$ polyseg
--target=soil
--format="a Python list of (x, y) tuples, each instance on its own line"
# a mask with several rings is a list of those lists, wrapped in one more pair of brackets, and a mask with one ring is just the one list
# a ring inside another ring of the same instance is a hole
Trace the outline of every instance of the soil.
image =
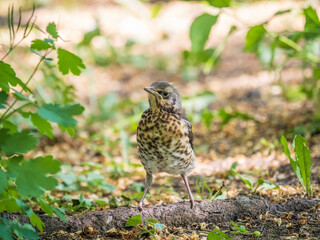
[[(247, 25), (258, 24), (277, 11), (302, 5), (302, 1), (258, 1), (250, 4), (250, 8), (240, 5), (237, 11), (237, 18), (232, 18), (228, 13), (223, 14), (218, 24), (211, 33), (208, 45), (214, 48), (223, 39), (230, 25), (237, 24), (239, 31), (229, 39), (217, 67), (208, 75), (200, 74), (195, 80), (186, 82), (180, 73), (160, 70), (150, 66), (140, 69), (129, 64), (114, 63), (108, 66), (95, 66), (89, 58), (86, 63), (88, 71), (78, 78), (66, 77), (66, 80), (74, 84), (80, 100), (90, 112), (96, 111), (93, 100), (114, 91), (123, 99), (128, 98), (134, 101), (147, 101), (142, 87), (148, 86), (154, 81), (164, 80), (174, 83), (182, 96), (192, 96), (204, 90), (213, 91), (218, 97), (208, 109), (213, 110), (223, 109), (250, 114), (256, 121), (235, 119), (222, 127), (216, 118), (209, 130), (199, 123), (194, 125), (195, 147), (197, 158), (196, 168), (189, 177), (189, 181), (196, 198), (201, 198), (197, 181), (204, 180), (210, 189), (217, 190), (221, 188), (226, 200), (214, 200), (207, 198), (210, 192), (204, 191), (203, 202), (197, 204), (194, 210), (189, 210), (189, 202), (181, 202), (186, 195), (186, 191), (180, 178), (164, 174), (158, 174), (145, 203), (150, 204), (141, 214), (143, 218), (153, 218), (166, 225), (164, 230), (156, 233), (156, 239), (206, 239), (209, 232), (214, 228), (219, 229), (235, 239), (320, 239), (320, 207), (319, 203), (320, 189), (320, 132), (314, 132), (307, 136), (309, 148), (312, 152), (312, 182), (314, 189), (313, 197), (308, 198), (293, 171), (279, 141), (280, 136), (285, 133), (291, 143), (293, 130), (298, 126), (307, 126), (310, 122), (316, 107), (311, 101), (290, 101), (283, 96), (279, 81), (275, 81), (274, 73), (262, 68), (254, 54), (244, 53), (243, 48)], [(153, 19), (147, 14), (152, 5), (129, 4), (124, 7), (112, 1), (96, 1), (86, 1), (63, 8), (53, 4), (39, 8), (37, 12), (39, 26), (44, 29), (47, 23), (58, 18), (59, 30), (67, 41), (61, 44), (69, 47), (79, 42), (84, 33), (94, 28), (96, 18), (103, 34), (109, 37), (114, 47), (122, 48), (128, 39), (135, 38), (139, 43), (134, 49), (134, 53), (155, 57), (168, 56), (176, 56), (186, 49), (190, 48), (188, 33), (192, 20), (202, 12), (203, 7), (195, 3), (184, 1), (151, 1), (165, 3), (157, 18)], [(136, 208), (125, 206), (125, 201), (121, 200), (117, 208), (101, 207), (95, 210), (81, 213), (69, 213), (68, 223), (63, 223), (55, 217), (50, 217), (40, 214), (41, 219), (46, 223), (45, 233), (41, 234), (41, 239), (153, 239), (149, 234), (140, 235), (141, 227), (124, 228), (125, 221), (134, 214), (140, 214)], [(80, 128), (75, 139), (59, 132), (54, 140), (43, 139), (37, 149), (26, 156), (30, 158), (42, 154), (49, 154), (67, 164), (71, 164), (75, 173), (79, 173), (85, 168), (80, 164), (88, 162), (109, 166), (112, 160), (92, 146), (105, 144), (100, 140), (95, 142), (88, 137), (93, 131), (102, 133), (111, 138), (119, 137), (120, 133), (111, 133), (107, 123), (101, 123), (90, 126), (86, 125), (86, 120), (79, 118)], [(107, 201), (135, 193), (131, 187), (133, 183), (143, 184), (144, 178), (143, 167), (125, 169), (130, 173), (123, 176), (114, 178), (112, 174), (106, 170), (105, 181), (117, 186), (117, 190), (111, 193), (97, 192), (82, 192), (88, 198), (98, 197)], [(255, 184), (260, 177), (279, 185), (278, 189), (262, 189), (253, 193), (238, 176), (231, 175), (228, 171), (235, 161), (238, 161), (237, 172), (252, 179)], [(303, 79), (304, 72), (294, 60), (281, 72), (281, 80), (288, 86), (296, 87)], [(236, 235), (232, 233), (235, 229), (230, 220), (239, 225), (244, 225), (249, 232), (260, 231), (260, 238), (247, 234)], [(119, 146), (110, 153), (119, 165), (123, 157)], [(128, 159), (133, 163), (139, 163), (134, 143)], [(297, 29), (304, 26), (299, 19), (294, 23), (284, 19)], [(135, 132), (130, 130), (128, 134), (131, 141), (135, 143)], [(51, 194), (62, 198), (64, 192), (56, 191)], [(101, 48), (98, 40), (92, 45), (95, 50)], [(175, 61), (171, 61), (168, 69), (174, 68)], [(132, 29), (128, 23), (133, 22), (137, 24)], [(17, 215), (5, 215), (10, 218), (17, 218)], [(4, 38), (0, 36), (0, 42), (6, 43)], [(282, 27), (274, 23), (271, 27)], [(69, 194), (76, 196), (79, 192)], [(21, 64), (17, 58), (16, 64)]]

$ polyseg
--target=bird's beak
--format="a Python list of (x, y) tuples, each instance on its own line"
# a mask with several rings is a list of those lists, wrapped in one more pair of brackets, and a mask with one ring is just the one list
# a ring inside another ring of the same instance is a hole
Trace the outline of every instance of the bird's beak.
[(151, 87), (144, 87), (144, 90), (149, 93), (155, 96), (159, 94)]

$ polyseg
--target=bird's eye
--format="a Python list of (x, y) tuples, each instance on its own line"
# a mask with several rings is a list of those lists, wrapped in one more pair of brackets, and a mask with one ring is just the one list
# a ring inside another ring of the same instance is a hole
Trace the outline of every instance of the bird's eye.
[(170, 94), (168, 92), (164, 92), (161, 94), (165, 97), (166, 97)]

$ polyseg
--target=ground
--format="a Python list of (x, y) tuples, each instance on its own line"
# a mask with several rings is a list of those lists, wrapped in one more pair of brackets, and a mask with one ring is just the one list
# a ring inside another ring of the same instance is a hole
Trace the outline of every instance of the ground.
[[(279, 141), (281, 135), (286, 134), (291, 143), (294, 130), (298, 127), (308, 126), (315, 108), (311, 101), (291, 101), (283, 96), (281, 87), (273, 72), (270, 72), (262, 67), (255, 55), (242, 52), (247, 25), (261, 22), (277, 11), (292, 7), (299, 6), (300, 2), (292, 1), (269, 2), (265, 1), (254, 2), (249, 7), (239, 7), (236, 18), (227, 12), (223, 15), (212, 33), (208, 45), (216, 46), (226, 34), (229, 26), (235, 24), (241, 29), (227, 41), (227, 45), (216, 68), (208, 75), (201, 74), (187, 82), (176, 70), (176, 57), (184, 49), (189, 49), (188, 31), (192, 20), (202, 12), (203, 6), (194, 3), (173, 1), (165, 5), (157, 17), (153, 19), (149, 16), (150, 5), (146, 5), (124, 1), (125, 8), (111, 1), (95, 1), (91, 3), (74, 1), (63, 8), (57, 4), (53, 10), (48, 6), (41, 7), (37, 11), (39, 25), (43, 27), (49, 22), (58, 19), (59, 28), (66, 40), (63, 44), (71, 45), (79, 42), (85, 32), (93, 30), (98, 22), (102, 31), (116, 48), (122, 48), (127, 40), (134, 37), (139, 43), (132, 50), (134, 54), (144, 54), (151, 57), (148, 61), (166, 56), (168, 60), (165, 72), (148, 63), (144, 69), (129, 64), (113, 63), (107, 66), (93, 66), (92, 59), (88, 58), (88, 71), (79, 78), (68, 79), (75, 85), (77, 94), (80, 100), (87, 108), (85, 116), (79, 119), (80, 126), (75, 139), (59, 132), (55, 140), (43, 139), (37, 149), (27, 156), (32, 157), (42, 154), (50, 154), (64, 163), (72, 165), (72, 170), (64, 169), (66, 173), (70, 171), (80, 175), (94, 169), (104, 176), (105, 181), (115, 186), (116, 190), (110, 192), (99, 189), (83, 191), (89, 187), (84, 185), (81, 191), (58, 190), (51, 193), (55, 197), (61, 198), (67, 193), (76, 199), (81, 192), (86, 199), (103, 199), (109, 203), (103, 207), (96, 207), (95, 212), (123, 206), (130, 208), (129, 204), (137, 205), (137, 201), (144, 179), (144, 172), (142, 166), (130, 165), (140, 163), (136, 151), (135, 129), (125, 130), (131, 143), (126, 153), (120, 138), (121, 132), (114, 132), (107, 125), (114, 124), (114, 120), (94, 121), (89, 124), (87, 118), (100, 115), (102, 110), (97, 108), (98, 99), (114, 91), (120, 99), (130, 99), (134, 102), (147, 102), (147, 96), (143, 90), (143, 86), (148, 86), (154, 81), (163, 80), (173, 82), (183, 97), (191, 97), (205, 90), (213, 91), (217, 98), (208, 106), (212, 112), (224, 108), (229, 112), (240, 112), (250, 115), (254, 120), (233, 119), (222, 127), (221, 119), (215, 118), (208, 129), (200, 122), (194, 121), (194, 142), (197, 158), (196, 168), (189, 177), (189, 181), (196, 198), (205, 201), (215, 201), (212, 191), (221, 190), (223, 198), (247, 196), (251, 199), (265, 199), (268, 203), (282, 205), (295, 201), (314, 200), (312, 207), (298, 210), (290, 207), (281, 212), (265, 212), (256, 216), (243, 214), (233, 221), (239, 225), (244, 225), (249, 232), (259, 231), (262, 239), (318, 239), (320, 232), (320, 210), (318, 201), (320, 192), (320, 132), (315, 132), (307, 136), (309, 148), (312, 152), (312, 183), (314, 187), (314, 196), (308, 199), (293, 171)], [(187, 194), (183, 182), (179, 177), (165, 174), (158, 174), (144, 203), (152, 206), (180, 202)], [(217, 228), (229, 235), (236, 229), (227, 221), (213, 223), (211, 221), (180, 226), (166, 226), (164, 230), (157, 233), (157, 239), (204, 239), (212, 229)], [(110, 229), (106, 231), (88, 228), (84, 228), (74, 233), (59, 231), (42, 235), (43, 239), (115, 239), (152, 238), (147, 235), (139, 235), (139, 226), (132, 229)], [(238, 162), (237, 172), (251, 179), (255, 184), (260, 177), (278, 185), (278, 189), (260, 189), (254, 192), (240, 178), (229, 171), (234, 162)], [(281, 73), (281, 81), (294, 88), (302, 81), (303, 72), (293, 60)], [(101, 45), (105, 39), (99, 37), (92, 43), (96, 50), (102, 49)], [(250, 235), (236, 235), (233, 239), (255, 239)], [(298, 28), (302, 26), (299, 18), (293, 27)], [(130, 114), (121, 114), (121, 118), (130, 117)], [(274, 22), (271, 27), (280, 27)], [(248, 13), (255, 13), (247, 18)]]

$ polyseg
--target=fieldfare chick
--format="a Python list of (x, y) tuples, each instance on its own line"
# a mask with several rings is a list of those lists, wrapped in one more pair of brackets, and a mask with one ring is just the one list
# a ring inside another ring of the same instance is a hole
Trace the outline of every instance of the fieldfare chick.
[(194, 206), (194, 200), (188, 183), (187, 176), (194, 168), (195, 162), (195, 156), (193, 148), (193, 136), (191, 123), (182, 110), (181, 100), (178, 91), (168, 82), (161, 81), (155, 82), (149, 87), (143, 89), (148, 92), (148, 98), (150, 107), (142, 114), (137, 131), (138, 153), (146, 172), (145, 186), (143, 194), (138, 207), (142, 211), (143, 200), (152, 183), (153, 178), (153, 174), (160, 172), (166, 172), (170, 174), (179, 174), (183, 179), (187, 189), (192, 209)]

